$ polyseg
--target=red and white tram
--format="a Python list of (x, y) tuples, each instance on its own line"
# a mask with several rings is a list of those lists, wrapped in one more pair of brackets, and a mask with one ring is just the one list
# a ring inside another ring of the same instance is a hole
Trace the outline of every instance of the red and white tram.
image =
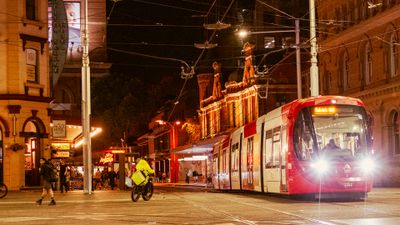
[[(348, 196), (362, 198), (371, 190), (373, 165), (371, 137), (367, 123), (368, 119), (362, 102), (358, 99), (348, 97), (332, 96), (320, 96), (296, 100), (280, 107), (237, 129), (224, 141), (214, 146), (213, 184), (215, 188), (223, 190), (243, 190), (290, 195), (314, 194), (318, 197)], [(328, 142), (335, 142), (335, 148), (327, 149)]]

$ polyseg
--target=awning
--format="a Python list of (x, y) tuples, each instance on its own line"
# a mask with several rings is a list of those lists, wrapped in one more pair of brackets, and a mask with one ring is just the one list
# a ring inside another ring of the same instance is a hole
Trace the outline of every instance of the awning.
[(197, 155), (201, 155), (211, 153), (213, 149), (213, 145), (219, 142), (224, 140), (227, 136), (228, 135), (221, 135), (213, 138), (201, 140), (195, 143), (189, 144), (190, 145), (179, 146), (176, 148), (171, 150), (171, 153), (178, 154)]

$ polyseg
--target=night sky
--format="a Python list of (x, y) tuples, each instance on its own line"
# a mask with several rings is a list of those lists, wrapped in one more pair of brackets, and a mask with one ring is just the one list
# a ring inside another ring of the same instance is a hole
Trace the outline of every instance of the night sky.
[[(237, 57), (224, 64), (232, 69), (233, 65), (241, 56), (240, 42), (230, 43), (229, 37), (234, 38), (233, 28), (214, 33), (213, 42), (220, 44), (216, 49), (206, 50), (201, 56), (202, 50), (194, 47), (194, 43), (203, 43), (212, 36), (212, 31), (203, 28), (203, 23), (213, 23), (222, 18), (231, 0), (219, 0), (211, 9), (210, 7), (214, 1), (210, 0), (170, 0), (166, 1), (152, 0), (123, 0), (118, 2), (108, 1), (107, 7), (109, 16), (108, 27), (108, 36), (109, 58), (113, 63), (113, 71), (134, 71), (137, 75), (146, 77), (150, 79), (158, 79), (158, 75), (173, 74), (180, 78), (180, 72), (181, 62), (163, 60), (140, 56), (134, 54), (145, 54), (157, 57), (163, 57), (183, 60), (191, 66), (196, 64), (196, 73), (213, 71), (211, 65), (216, 59)], [(234, 13), (236, 4), (235, 3), (223, 21), (235, 22)], [(118, 52), (109, 49), (119, 49), (127, 52)]]

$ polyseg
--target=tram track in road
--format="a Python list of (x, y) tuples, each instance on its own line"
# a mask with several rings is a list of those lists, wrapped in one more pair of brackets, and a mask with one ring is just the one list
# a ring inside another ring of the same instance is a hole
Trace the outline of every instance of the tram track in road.
[[(242, 204), (251, 207), (255, 207), (290, 216), (312, 223), (321, 224), (344, 224), (336, 222), (341, 219), (348, 220), (354, 219), (357, 220), (367, 220), (383, 218), (400, 218), (399, 214), (394, 210), (388, 210), (392, 204), (389, 204), (385, 202), (370, 200), (371, 206), (366, 205), (367, 202), (360, 201), (354, 202), (330, 202), (325, 201), (319, 203), (315, 202), (291, 200), (286, 198), (282, 198), (272, 197), (275, 199), (273, 208), (265, 205), (263, 200), (254, 197), (251, 202), (244, 202), (245, 198), (238, 200), (231, 198), (225, 199), (234, 203), (235, 204)], [(283, 208), (288, 206), (286, 205), (293, 205), (293, 203), (306, 204), (308, 205), (304, 208), (312, 211), (310, 212), (315, 214), (318, 216), (307, 216), (305, 210), (301, 210), (293, 209), (301, 212), (303, 215), (296, 214), (286, 210), (279, 209), (276, 207)], [(276, 201), (290, 201), (286, 203), (279, 203)], [(351, 210), (343, 209), (343, 207), (355, 209)], [(377, 204), (384, 204), (378, 207), (377, 209)], [(254, 199), (260, 200), (255, 203)], [(331, 207), (335, 205), (336, 210)], [(315, 208), (312, 209), (308, 206), (312, 206)], [(320, 219), (325, 216), (327, 218)]]
[(295, 214), (288, 211), (280, 210), (272, 207), (260, 206), (259, 204), (240, 201), (241, 200), (233, 200), (233, 198), (225, 198), (217, 197), (218, 195), (213, 196), (215, 200), (218, 198), (222, 201), (229, 201), (233, 203), (232, 205), (237, 205), (239, 204), (245, 206), (246, 209), (257, 208), (282, 215), (278, 217), (274, 216), (273, 218), (253, 219), (246, 218), (242, 216), (237, 215), (227, 211), (226, 209), (222, 210), (217, 208), (218, 206), (212, 204), (211, 208), (209, 203), (202, 203), (198, 201), (190, 199), (187, 195), (184, 197), (180, 195), (176, 196), (182, 199), (182, 200), (195, 207), (217, 217), (224, 217), (224, 219), (230, 222), (237, 223), (252, 225), (259, 224), (296, 224), (301, 225), (308, 224), (333, 225), (338, 224), (328, 221), (304, 216)]

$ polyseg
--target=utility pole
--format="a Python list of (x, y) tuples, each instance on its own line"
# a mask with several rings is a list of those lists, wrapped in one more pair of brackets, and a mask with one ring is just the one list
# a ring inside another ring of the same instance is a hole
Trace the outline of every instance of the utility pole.
[(81, 20), (81, 39), (83, 48), (82, 59), (82, 99), (82, 108), (81, 106), (82, 114), (83, 149), (83, 155), (84, 175), (83, 179), (84, 187), (83, 191), (87, 194), (92, 194), (92, 162), (91, 139), (90, 135), (91, 125), (90, 121), (91, 119), (91, 105), (90, 86), (89, 47), (88, 20), (88, 0), (81, 0), (81, 5), (83, 9), (83, 16)]
[(295, 25), (296, 43), (296, 61), (297, 79), (297, 91), (298, 99), (301, 99), (302, 97), (302, 85), (301, 68), (301, 64), (300, 45), (300, 30), (299, 19), (296, 19), (295, 21)]
[(315, 0), (309, 0), (310, 21), (310, 33), (311, 53), (311, 57), (310, 78), (310, 82), (311, 96), (318, 96), (319, 94), (319, 81), (317, 59), (317, 44), (316, 33), (315, 4)]

